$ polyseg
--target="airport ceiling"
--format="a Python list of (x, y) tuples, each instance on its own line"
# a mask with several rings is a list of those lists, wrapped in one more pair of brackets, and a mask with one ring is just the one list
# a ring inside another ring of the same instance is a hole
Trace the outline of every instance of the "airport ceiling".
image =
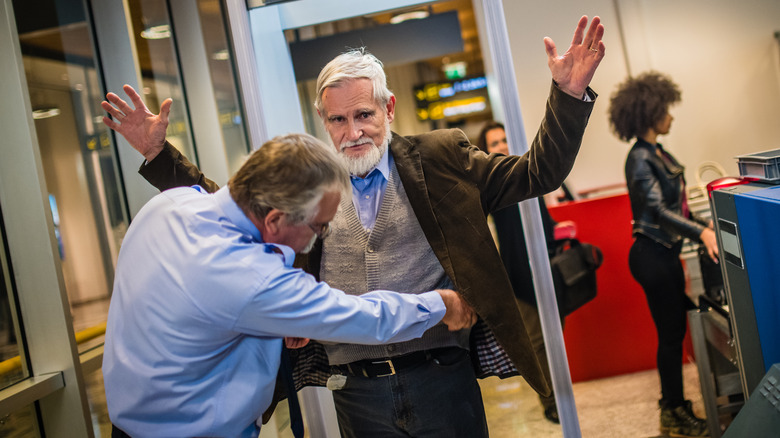
[[(40, 0), (33, 2), (26, 0), (13, 0), (13, 6), (17, 13), (17, 26), (24, 55), (65, 61), (69, 63), (92, 65), (95, 51), (81, 0)], [(464, 60), (477, 69), (472, 73), (482, 73), (482, 59), (471, 0), (453, 0), (429, 4), (423, 8), (434, 14), (454, 10), (458, 11), (465, 51), (453, 55), (444, 60), (440, 59), (424, 60), (439, 69), (443, 61), (455, 62)], [(178, 75), (176, 62), (154, 63), (150, 54), (159, 50), (171, 50), (171, 39), (149, 40), (136, 35), (136, 43), (142, 72), (145, 76), (154, 69), (155, 76)], [(169, 22), (167, 3), (157, 0), (128, 0), (132, 23), (135, 29), (144, 29), (162, 22)], [(333, 23), (330, 27), (337, 32), (345, 30), (353, 31), (365, 26), (386, 24), (400, 11), (390, 11)], [(202, 22), (205, 26), (220, 27), (224, 24), (219, 0), (199, 1)], [(206, 50), (218, 51), (225, 43), (218, 38), (206, 38)], [(204, 35), (214, 35), (209, 29), (204, 29)]]

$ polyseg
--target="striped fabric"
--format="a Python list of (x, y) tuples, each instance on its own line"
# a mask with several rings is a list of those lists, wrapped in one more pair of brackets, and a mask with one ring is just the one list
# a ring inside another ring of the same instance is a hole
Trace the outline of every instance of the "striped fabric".
[[(520, 375), (505, 352), (498, 343), (493, 334), (483, 321), (479, 320), (477, 324), (471, 330), (471, 345), (473, 361), (475, 364), (477, 377), (482, 378), (493, 376), (504, 378)], [(306, 386), (325, 386), (328, 379), (332, 374), (324, 348), (321, 344), (312, 340), (305, 348), (290, 350), (293, 366), (293, 374), (297, 391)]]

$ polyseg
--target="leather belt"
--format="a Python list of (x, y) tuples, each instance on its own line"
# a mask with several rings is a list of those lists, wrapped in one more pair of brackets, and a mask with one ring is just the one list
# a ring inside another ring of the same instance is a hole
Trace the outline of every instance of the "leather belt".
[(346, 375), (372, 378), (390, 376), (395, 374), (402, 369), (432, 360), (436, 360), (436, 355), (457, 347), (447, 347), (435, 349), (419, 351), (395, 357), (376, 359), (369, 359), (352, 362), (347, 364), (333, 365), (334, 370)]

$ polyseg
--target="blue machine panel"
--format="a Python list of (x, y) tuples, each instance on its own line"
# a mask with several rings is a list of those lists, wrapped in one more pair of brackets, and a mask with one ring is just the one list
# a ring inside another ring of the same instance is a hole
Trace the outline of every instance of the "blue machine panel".
[(769, 370), (773, 363), (780, 363), (780, 185), (735, 195), (734, 201), (738, 218), (745, 265), (748, 275), (763, 358), (765, 371)]

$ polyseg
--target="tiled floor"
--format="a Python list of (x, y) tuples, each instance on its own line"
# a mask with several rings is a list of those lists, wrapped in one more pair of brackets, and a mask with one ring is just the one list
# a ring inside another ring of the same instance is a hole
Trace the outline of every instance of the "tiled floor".
[[(658, 424), (660, 411), (657, 406), (660, 391), (657, 370), (643, 372), (574, 384), (573, 389), (581, 433), (583, 438), (640, 438), (659, 437)], [(502, 380), (490, 377), (481, 381), (491, 438), (506, 438), (525, 437), (542, 438), (563, 437), (561, 427), (550, 422), (545, 419), (536, 394), (521, 377)], [(683, 367), (686, 398), (692, 400), (695, 412), (699, 417), (704, 417), (697, 371), (694, 364), (688, 364)]]

